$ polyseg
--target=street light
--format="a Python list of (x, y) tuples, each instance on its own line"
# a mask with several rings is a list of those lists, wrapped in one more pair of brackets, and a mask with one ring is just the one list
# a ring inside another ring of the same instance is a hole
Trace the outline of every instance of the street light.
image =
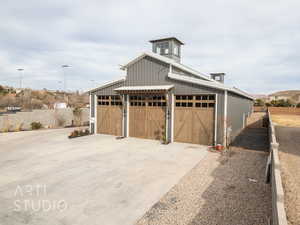
[(63, 70), (64, 82), (64, 90), (66, 93), (67, 83), (66, 76), (64, 68), (67, 68), (71, 66), (69, 65), (63, 65), (61, 66)]
[(23, 74), (21, 73), (25, 70), (23, 68), (19, 68), (17, 69), (20, 73), (20, 81), (19, 82), (20, 86), (20, 90), (22, 87), (22, 80), (23, 76), (22, 78)]

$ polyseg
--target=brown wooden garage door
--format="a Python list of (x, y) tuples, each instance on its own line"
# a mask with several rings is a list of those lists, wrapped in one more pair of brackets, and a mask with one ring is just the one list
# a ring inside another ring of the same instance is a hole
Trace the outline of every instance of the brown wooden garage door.
[(132, 137), (144, 138), (161, 140), (165, 133), (165, 117), (166, 103), (165, 96), (161, 95), (131, 95), (130, 98), (129, 123), (129, 135)]
[(215, 95), (176, 95), (175, 98), (175, 105), (174, 128), (174, 141), (179, 142), (183, 142), (197, 144), (209, 145), (213, 144), (214, 132), (214, 117), (215, 99)]
[(120, 96), (98, 96), (97, 117), (97, 133), (114, 135), (119, 136), (123, 135), (122, 134), (122, 102)]

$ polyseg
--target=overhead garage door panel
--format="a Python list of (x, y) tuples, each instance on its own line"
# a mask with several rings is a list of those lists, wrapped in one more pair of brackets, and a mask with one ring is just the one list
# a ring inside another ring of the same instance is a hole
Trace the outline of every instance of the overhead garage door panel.
[(122, 102), (119, 96), (98, 96), (97, 117), (97, 133), (114, 135), (119, 136), (123, 135), (122, 134)]
[(130, 101), (129, 124), (130, 122), (129, 129), (129, 135), (132, 137), (136, 137), (143, 138), (160, 140), (163, 138), (165, 131), (165, 111), (166, 105), (165, 96), (157, 95), (149, 95), (145, 96), (139, 95), (130, 96)]
[(181, 95), (175, 97), (175, 109), (174, 132), (174, 140), (177, 142), (184, 142), (197, 144), (210, 145), (213, 143), (214, 131), (214, 121), (215, 95), (194, 95), (196, 96), (188, 95)]

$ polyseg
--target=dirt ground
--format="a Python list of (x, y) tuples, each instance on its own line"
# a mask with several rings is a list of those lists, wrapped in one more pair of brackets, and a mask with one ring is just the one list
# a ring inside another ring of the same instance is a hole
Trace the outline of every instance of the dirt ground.
[(275, 114), (271, 115), (273, 122), (274, 122), (280, 126), (293, 127), (300, 127), (300, 115), (290, 115), (284, 114), (274, 115)]
[(279, 155), (281, 166), (282, 178), (285, 195), (285, 199), (284, 200), (286, 209), (287, 217), (289, 225), (300, 225), (300, 128), (296, 128), (288, 127), (276, 126), (276, 136), (279, 143)]

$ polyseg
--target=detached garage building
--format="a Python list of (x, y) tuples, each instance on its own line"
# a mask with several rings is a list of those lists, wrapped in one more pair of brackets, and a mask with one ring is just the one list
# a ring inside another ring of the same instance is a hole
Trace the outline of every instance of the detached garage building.
[(181, 57), (181, 47), (184, 43), (173, 37), (156, 40), (152, 40), (152, 52), (142, 54), (125, 65), (121, 69), (126, 71), (126, 76), (89, 91), (90, 97), (90, 129), (92, 133), (108, 134), (118, 136), (143, 138), (200, 144), (206, 145), (221, 144), (226, 145), (244, 128), (246, 119), (252, 111), (253, 98), (241, 90), (224, 85), (224, 73), (215, 73), (208, 76), (190, 68), (180, 63)]

